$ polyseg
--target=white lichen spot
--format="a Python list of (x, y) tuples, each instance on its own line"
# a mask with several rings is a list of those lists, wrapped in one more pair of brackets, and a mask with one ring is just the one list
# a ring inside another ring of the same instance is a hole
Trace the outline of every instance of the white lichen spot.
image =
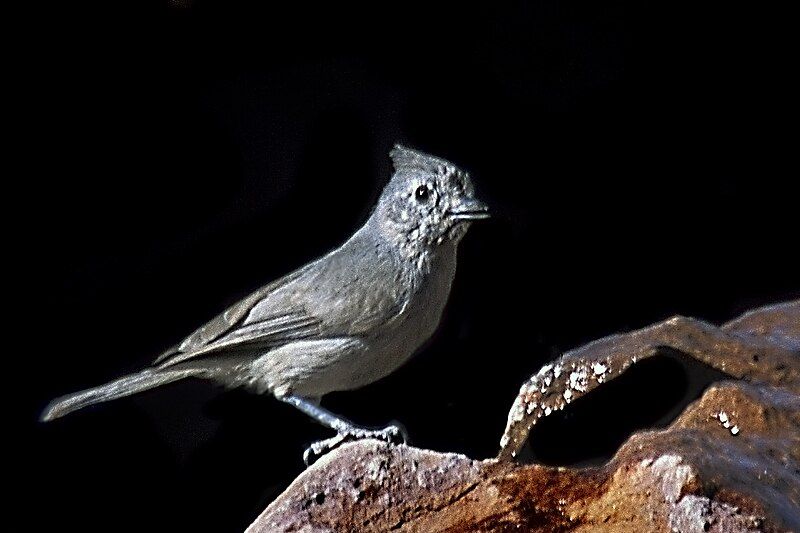
[(563, 393), (563, 395), (564, 399), (568, 402), (571, 400), (572, 396), (572, 392), (570, 389), (566, 389)]
[(550, 406), (546, 406), (548, 407), (545, 407), (544, 414), (545, 416), (549, 416), (551, 414), (552, 410)]
[(537, 402), (529, 402), (526, 409), (528, 415), (529, 415), (536, 409), (538, 405)]
[(595, 362), (592, 366), (593, 371), (596, 376), (599, 376), (603, 374), (607, 371), (607, 365), (601, 362)]
[(561, 375), (562, 371), (562, 366), (559, 364), (558, 364), (554, 366), (553, 373), (554, 377), (557, 378)]
[(512, 423), (520, 422), (524, 417), (524, 413), (525, 409), (523, 407), (524, 402), (519, 398), (514, 404), (512, 409), (509, 414), (509, 421)]
[(734, 423), (731, 417), (724, 411), (720, 411), (717, 413), (712, 414), (712, 417), (718, 420), (722, 426), (726, 429), (730, 429), (732, 434), (735, 435), (739, 432), (739, 428)]
[(569, 387), (574, 390), (582, 392), (585, 392), (587, 387), (588, 373), (586, 367), (582, 367), (570, 373), (569, 380)]
[(549, 387), (552, 382), (552, 380), (551, 376), (547, 375), (544, 379), (544, 383), (545, 387)]

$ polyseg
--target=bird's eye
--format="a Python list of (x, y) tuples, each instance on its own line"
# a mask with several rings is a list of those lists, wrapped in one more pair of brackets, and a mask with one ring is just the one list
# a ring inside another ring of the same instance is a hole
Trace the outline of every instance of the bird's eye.
[(430, 194), (429, 188), (425, 185), (420, 185), (415, 192), (415, 197), (418, 201), (423, 203), (427, 202), (428, 198), (429, 198)]

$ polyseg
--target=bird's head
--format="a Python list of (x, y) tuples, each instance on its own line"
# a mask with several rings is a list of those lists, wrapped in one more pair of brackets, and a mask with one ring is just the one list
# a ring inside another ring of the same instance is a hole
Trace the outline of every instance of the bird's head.
[(465, 233), (471, 221), (489, 218), (488, 207), (474, 196), (474, 189), (468, 174), (446, 160), (407, 148), (396, 144), (390, 154), (395, 172), (382, 193), (374, 214), (382, 232), (400, 245), (409, 249), (432, 248), (447, 243), (457, 243)]

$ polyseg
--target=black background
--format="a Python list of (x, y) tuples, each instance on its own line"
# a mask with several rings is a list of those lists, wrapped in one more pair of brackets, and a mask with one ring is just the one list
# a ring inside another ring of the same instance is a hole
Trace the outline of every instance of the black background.
[[(41, 6), (14, 47), (16, 134), (23, 160), (11, 181), (23, 187), (6, 195), (11, 220), (7, 239), (17, 250), (7, 293), (24, 292), (9, 327), (25, 348), (6, 352), (13, 363), (4, 381), (25, 428), (12, 439), (21, 447), (17, 490), (24, 529), (241, 531), (301, 471), (304, 446), (331, 433), (270, 398), (217, 390), (208, 383), (186, 382), (93, 408), (44, 426), (35, 419), (51, 397), (95, 385), (145, 365), (158, 353), (247, 292), (338, 245), (364, 220), (391, 171), (387, 152), (396, 141), (451, 159), (471, 172), (480, 196), (492, 206), (494, 219), (474, 226), (461, 245), (458, 274), (441, 328), (422, 354), (394, 375), (361, 391), (329, 395), (325, 405), (359, 423), (381, 425), (395, 418), (405, 424), (415, 445), (483, 458), (495, 455), (508, 409), (523, 379), (563, 351), (602, 336), (647, 325), (679, 312), (720, 323), (754, 306), (799, 296), (793, 253), (797, 246), (795, 114), (780, 15), (726, 5), (652, 7), (637, 12), (616, 2), (518, 2), (446, 7), (402, 2), (381, 9), (303, 4), (282, 7), (199, 0), (195, 2)], [(547, 463), (568, 464), (609, 456), (630, 431), (653, 423), (686, 392), (686, 373), (668, 361), (655, 361), (634, 377), (537, 430), (535, 453)]]

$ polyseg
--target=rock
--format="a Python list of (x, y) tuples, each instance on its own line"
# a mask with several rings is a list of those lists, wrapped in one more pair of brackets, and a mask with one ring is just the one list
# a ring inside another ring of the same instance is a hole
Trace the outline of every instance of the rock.
[(704, 363), (734, 378), (783, 387), (797, 394), (800, 388), (800, 301), (773, 306), (751, 312), (719, 328), (699, 320), (678, 316), (644, 329), (601, 339), (566, 353), (553, 363), (546, 365), (522, 386), (509, 414), (506, 430), (501, 440), (500, 458), (513, 458), (526, 441), (531, 428), (539, 419), (564, 408), (570, 403), (606, 382), (617, 377), (638, 362), (656, 355), (668, 348)]
[[(475, 461), (461, 455), (441, 453), (371, 441), (347, 443), (304, 471), (251, 525), (248, 532), (399, 531), (492, 531), (591, 531), (670, 532), (800, 531), (800, 301), (757, 310), (719, 328), (681, 316), (636, 332), (605, 338), (566, 354), (525, 382), (512, 408), (498, 459)], [(593, 468), (573, 469), (518, 464), (511, 460), (527, 439), (527, 433), (537, 420), (615, 377), (640, 360), (655, 354), (667, 346), (725, 372), (736, 380), (715, 383), (664, 430), (639, 432), (631, 437), (605, 466)]]

